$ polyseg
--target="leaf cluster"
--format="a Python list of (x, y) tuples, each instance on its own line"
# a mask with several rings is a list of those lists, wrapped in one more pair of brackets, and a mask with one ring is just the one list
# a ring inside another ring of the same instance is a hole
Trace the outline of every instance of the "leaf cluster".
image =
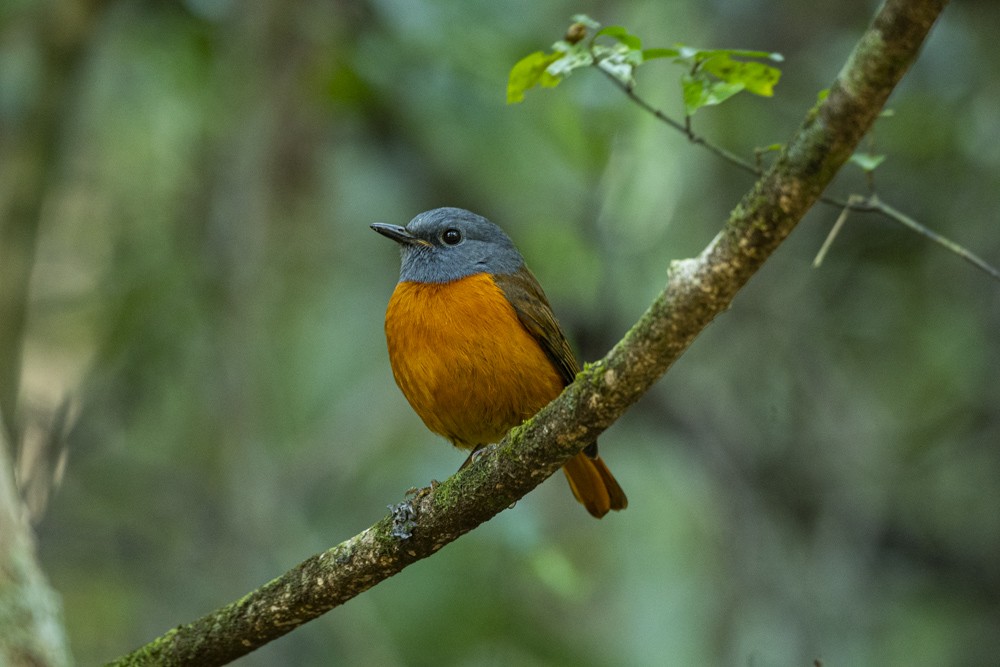
[(778, 53), (737, 49), (700, 49), (679, 44), (671, 48), (644, 48), (641, 39), (620, 25), (603, 26), (588, 16), (576, 15), (564, 39), (553, 44), (551, 52), (536, 51), (516, 63), (510, 73), (507, 90), (507, 103), (523, 102), (525, 92), (537, 86), (553, 88), (577, 69), (596, 66), (630, 89), (635, 85), (635, 72), (638, 67), (652, 60), (665, 59), (684, 68), (680, 79), (686, 116), (690, 117), (701, 108), (720, 104), (742, 91), (769, 98), (781, 75), (781, 70), (765, 61), (782, 62), (784, 58)]

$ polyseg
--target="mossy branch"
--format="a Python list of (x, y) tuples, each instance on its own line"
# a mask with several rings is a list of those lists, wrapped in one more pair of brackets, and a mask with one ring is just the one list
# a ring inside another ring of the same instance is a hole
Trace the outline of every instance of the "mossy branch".
[(738, 205), (716, 238), (697, 258), (672, 262), (665, 288), (623, 339), (600, 361), (589, 365), (558, 399), (454, 476), (391, 508), (390, 514), (364, 532), (308, 560), (239, 600), (168, 633), (111, 665), (220, 665), (242, 656), (333, 608), (434, 552), (510, 506), (540, 483), (623, 414), (664, 373), (697, 336), (732, 300), (815, 202), (871, 126), (888, 97), (915, 57), (946, 0), (888, 0), (862, 37), (824, 101), (816, 105), (775, 162)]

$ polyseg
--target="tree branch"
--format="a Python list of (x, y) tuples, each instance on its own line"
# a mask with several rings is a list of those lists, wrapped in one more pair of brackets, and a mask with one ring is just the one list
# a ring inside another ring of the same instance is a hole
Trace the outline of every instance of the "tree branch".
[(390, 514), (362, 533), (308, 560), (239, 600), (193, 622), (174, 629), (149, 644), (111, 664), (218, 665), (237, 658), (311, 620), (434, 552), (510, 506), (540, 483), (611, 424), (658, 380), (694, 339), (732, 300), (814, 203), (874, 121), (887, 98), (913, 60), (946, 0), (888, 0), (866, 31), (823, 102), (809, 111), (803, 124), (774, 163), (739, 204), (719, 234), (697, 258), (672, 262), (666, 287), (627, 334), (601, 361), (588, 365), (560, 397), (456, 475), (391, 508)]

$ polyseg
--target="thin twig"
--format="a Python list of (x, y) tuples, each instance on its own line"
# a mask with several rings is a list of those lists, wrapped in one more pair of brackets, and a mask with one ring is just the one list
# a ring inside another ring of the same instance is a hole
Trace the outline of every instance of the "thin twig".
[(852, 205), (856, 203), (857, 196), (852, 196), (842, 210), (831, 230), (821, 247), (813, 262), (813, 268), (820, 268), (826, 254), (832, 243), (841, 230), (846, 221), (848, 215), (851, 210)]
[(701, 146), (734, 165), (756, 176), (762, 175), (763, 171), (757, 168), (751, 163), (737, 155), (709, 141), (704, 137), (694, 132), (688, 123), (682, 123), (672, 118), (654, 106), (635, 92), (633, 87), (624, 83), (603, 69), (597, 68), (601, 72), (620, 89), (624, 92), (629, 99), (641, 108), (654, 116), (659, 120), (686, 136), (690, 142)]
[(1000, 272), (995, 268), (979, 257), (965, 248), (944, 237), (919, 223), (911, 217), (885, 203), (873, 195), (865, 203), (869, 211), (877, 212), (903, 225), (933, 241), (988, 274), (996, 280), (1000, 282)]

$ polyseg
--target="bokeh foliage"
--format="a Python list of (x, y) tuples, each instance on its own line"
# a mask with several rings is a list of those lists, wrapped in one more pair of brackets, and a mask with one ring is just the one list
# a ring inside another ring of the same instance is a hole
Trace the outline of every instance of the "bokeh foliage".
[[(42, 171), (17, 420), (28, 453), (55, 439), (67, 447), (65, 470), (38, 527), (43, 565), (63, 598), (72, 647), (81, 665), (109, 659), (264, 582), (306, 556), (365, 528), (407, 489), (450, 474), (464, 458), (422, 427), (392, 383), (380, 323), (397, 271), (397, 254), (366, 226), (375, 219), (401, 223), (428, 207), (456, 204), (489, 216), (515, 237), (584, 359), (601, 356), (665, 281), (666, 260), (699, 252), (751, 181), (637, 110), (603, 78), (587, 71), (514, 107), (505, 106), (507, 73), (520, 56), (550, 46), (580, 10), (641, 34), (647, 43), (754, 49), (784, 53), (781, 82), (770, 100), (743, 95), (696, 115), (696, 129), (738, 153), (783, 141), (835, 74), (873, 10), (871, 3), (723, 2), (710, 3), (275, 2), (182, 2), (9, 3), (0, 15), (0, 159), (12, 174), (10, 145), (39, 131)], [(882, 219), (853, 217), (818, 271), (809, 266), (838, 211), (820, 207), (652, 393), (602, 438), (602, 452), (631, 497), (628, 511), (594, 522), (556, 478), (482, 529), (239, 664), (810, 664), (986, 665), (1000, 650), (1000, 336), (998, 285), (941, 249)], [(984, 0), (951, 6), (875, 132), (875, 152), (888, 155), (875, 177), (882, 198), (997, 264), (996, 199), (1000, 177), (998, 68), (991, 31), (1000, 9)], [(651, 64), (638, 74), (639, 91), (679, 117), (684, 107), (674, 72)], [(864, 174), (850, 165), (833, 188), (838, 195), (865, 191)]]

